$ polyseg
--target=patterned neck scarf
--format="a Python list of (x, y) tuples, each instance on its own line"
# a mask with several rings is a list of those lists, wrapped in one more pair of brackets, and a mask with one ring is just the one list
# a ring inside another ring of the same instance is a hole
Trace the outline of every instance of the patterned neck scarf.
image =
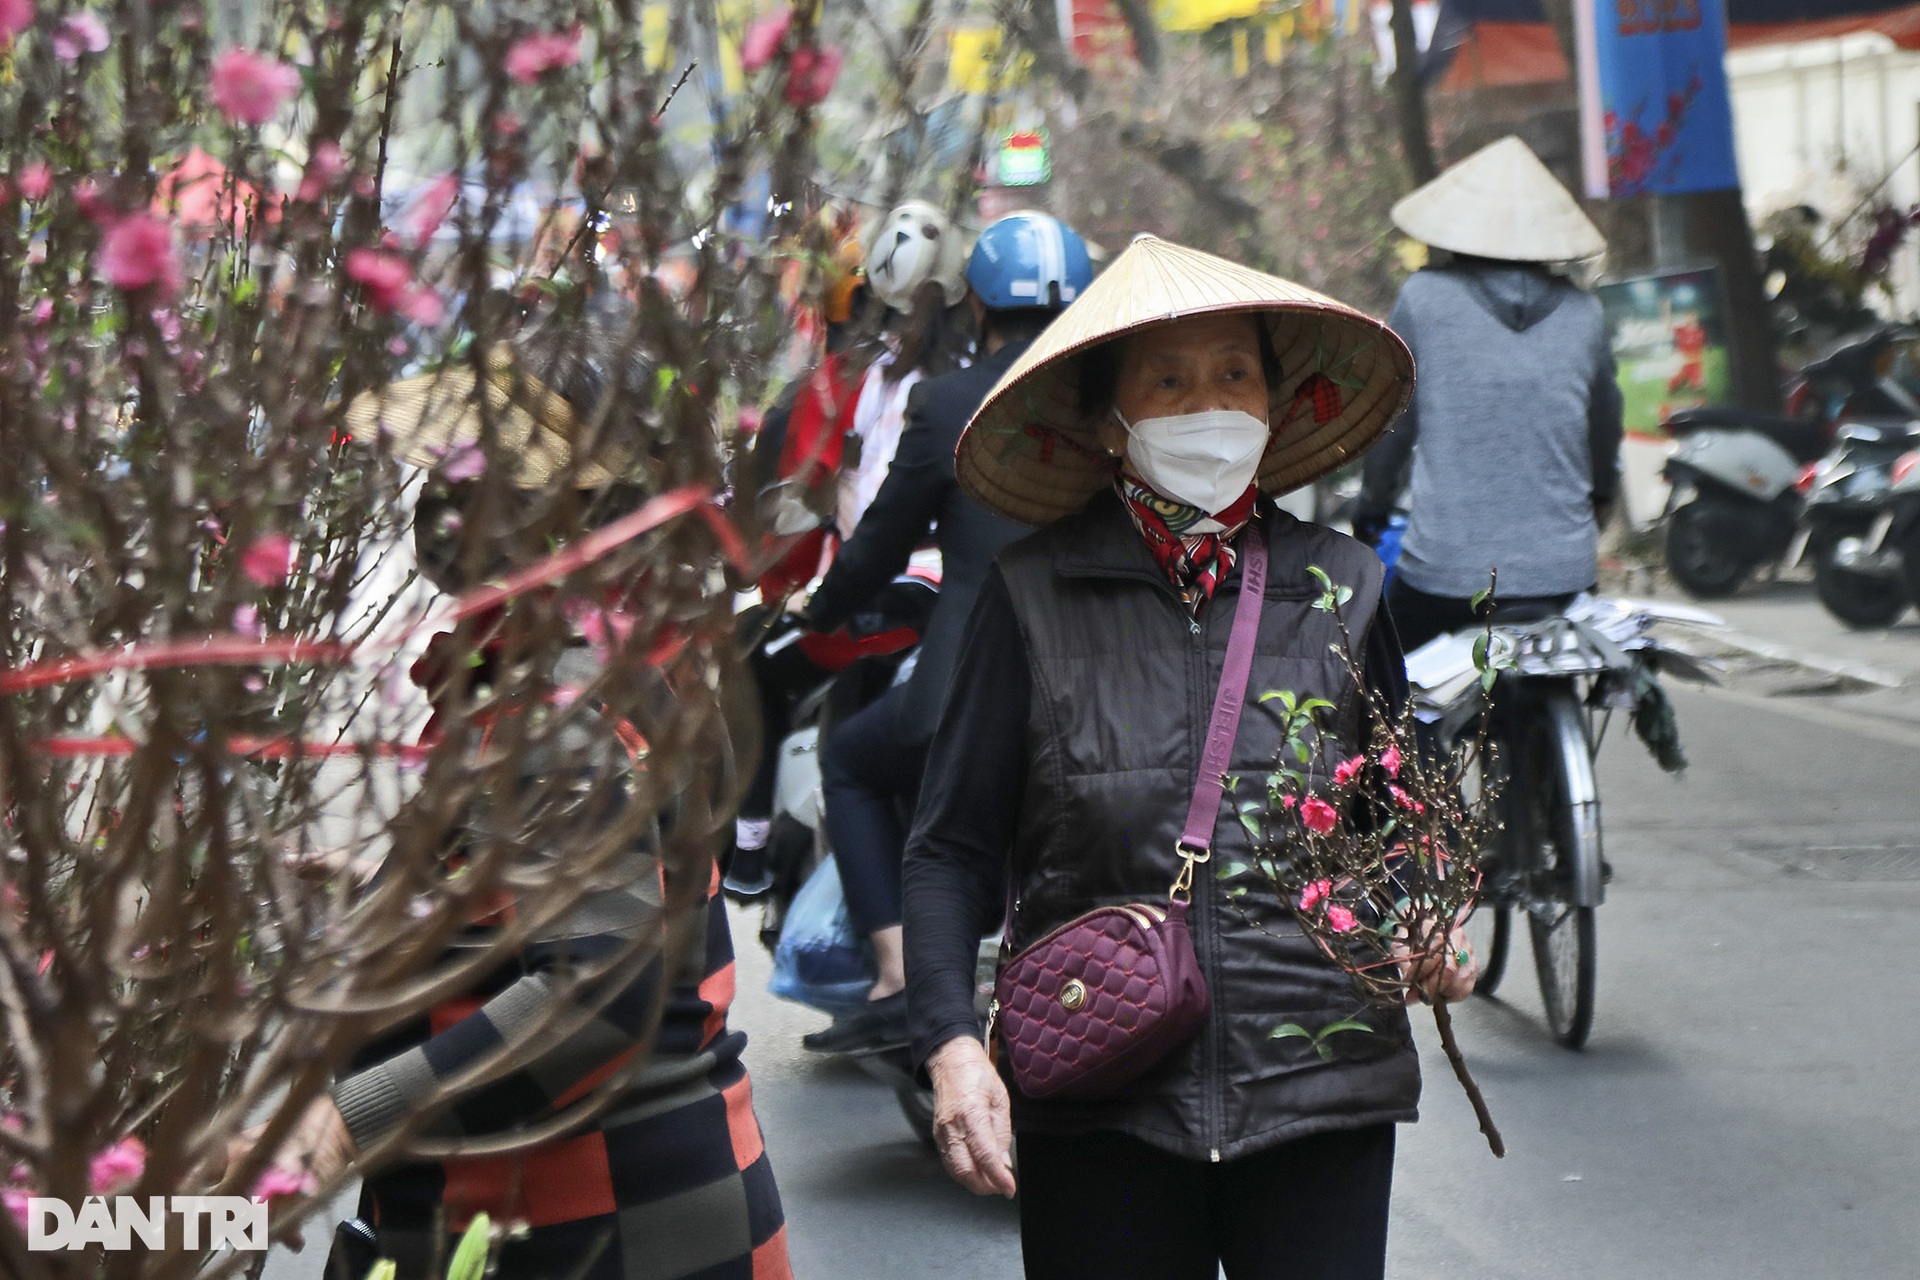
[(1251, 484), (1243, 495), (1226, 509), (1213, 515), (1165, 497), (1140, 482), (1123, 476), (1117, 486), (1134, 526), (1165, 573), (1191, 616), (1195, 618), (1236, 562), (1233, 540), (1252, 516), (1258, 488)]

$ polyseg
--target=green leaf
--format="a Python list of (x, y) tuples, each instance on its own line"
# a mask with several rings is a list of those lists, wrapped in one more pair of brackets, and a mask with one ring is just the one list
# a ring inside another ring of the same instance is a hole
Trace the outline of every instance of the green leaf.
[(1313, 1035), (1302, 1026), (1296, 1023), (1285, 1023), (1271, 1030), (1270, 1037), (1275, 1039), (1296, 1037), (1300, 1038), (1313, 1039)]
[(448, 1268), (447, 1280), (484, 1280), (488, 1257), (491, 1226), (490, 1216), (483, 1212), (475, 1215), (455, 1250)]
[(1310, 715), (1324, 709), (1329, 710), (1334, 709), (1335, 704), (1325, 699), (1313, 698), (1301, 704), (1300, 708), (1302, 712)]
[(1242, 812), (1238, 816), (1243, 827), (1253, 839), (1259, 839), (1262, 833), (1258, 820), (1252, 813)]
[(1315, 565), (1309, 565), (1306, 571), (1317, 580), (1326, 591), (1331, 592), (1334, 585), (1329, 575), (1322, 569)]
[(368, 1271), (364, 1280), (397, 1280), (397, 1263), (391, 1260), (381, 1259), (374, 1264)]
[(1313, 1045), (1316, 1052), (1323, 1062), (1332, 1062), (1334, 1054), (1332, 1047), (1322, 1041), (1316, 1040)]
[(1483, 671), (1489, 670), (1490, 637), (1488, 633), (1483, 631), (1475, 637), (1472, 647), (1472, 660), (1476, 669)]
[(1225, 864), (1216, 870), (1216, 877), (1223, 880), (1229, 879), (1247, 872), (1250, 868), (1245, 862), (1234, 861)]
[(1353, 592), (1351, 588), (1345, 586), (1341, 586), (1336, 593), (1336, 603), (1339, 605), (1346, 605), (1353, 597)]
[(1363, 1022), (1350, 1019), (1335, 1022), (1323, 1028), (1316, 1039), (1323, 1039), (1338, 1032), (1353, 1031), (1372, 1033), (1374, 1028)]
[(1480, 678), (1481, 687), (1483, 692), (1490, 692), (1499, 677), (1496, 669), (1489, 668), (1482, 672)]
[(1309, 763), (1311, 754), (1306, 744), (1296, 738), (1292, 744), (1296, 756), (1300, 763), (1305, 764)]
[(1490, 586), (1475, 593), (1470, 599), (1470, 610), (1477, 613), (1490, 597), (1492, 592), (1492, 587)]

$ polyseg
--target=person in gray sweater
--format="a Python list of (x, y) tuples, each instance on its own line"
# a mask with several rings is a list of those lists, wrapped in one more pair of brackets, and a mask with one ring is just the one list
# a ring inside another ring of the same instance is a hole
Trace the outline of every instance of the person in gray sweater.
[(1367, 456), (1353, 527), (1362, 540), (1376, 542), (1396, 506), (1405, 506), (1409, 520), (1386, 603), (1408, 652), (1441, 634), (1478, 623), (1471, 601), (1498, 572), (1497, 607), (1502, 611), (1560, 607), (1596, 580), (1598, 531), (1617, 492), (1623, 406), (1599, 301), (1545, 265), (1593, 254), (1605, 244), (1568, 193), (1517, 139), (1509, 138), (1466, 160), (1394, 209), (1396, 223), (1437, 251), (1435, 263), (1406, 281), (1388, 322), (1414, 352), (1419, 381), (1408, 410)]

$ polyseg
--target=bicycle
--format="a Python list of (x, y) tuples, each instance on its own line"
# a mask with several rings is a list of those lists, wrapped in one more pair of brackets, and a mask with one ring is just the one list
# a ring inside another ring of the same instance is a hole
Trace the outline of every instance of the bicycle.
[[(1500, 832), (1486, 864), (1481, 903), (1468, 927), (1482, 965), (1476, 995), (1495, 995), (1509, 961), (1515, 911), (1524, 912), (1549, 1029), (1557, 1043), (1572, 1050), (1584, 1047), (1594, 1024), (1597, 982), (1597, 909), (1604, 903), (1609, 870), (1603, 855), (1600, 798), (1593, 762), (1615, 711), (1624, 709), (1665, 768), (1684, 768), (1658, 672), (1711, 682), (1708, 666), (1660, 643), (1648, 632), (1659, 619), (1718, 626), (1720, 620), (1701, 611), (1582, 597), (1560, 614), (1498, 623), (1483, 633), (1456, 633), (1408, 657), (1417, 714), (1433, 725), (1445, 751), (1465, 754), (1463, 779), (1471, 799), (1491, 788)], [(1476, 675), (1470, 647), (1484, 633), (1495, 678), (1490, 702), (1482, 699)]]

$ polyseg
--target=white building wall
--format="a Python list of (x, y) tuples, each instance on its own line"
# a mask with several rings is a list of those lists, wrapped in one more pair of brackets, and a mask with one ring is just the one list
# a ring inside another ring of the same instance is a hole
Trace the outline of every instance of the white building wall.
[[(1920, 202), (1920, 53), (1903, 52), (1883, 37), (1871, 34), (1739, 50), (1727, 59), (1740, 172), (1749, 213), (1756, 221), (1787, 205), (1808, 204), (1830, 219), (1845, 218), (1884, 179), (1879, 195), (1897, 208), (1910, 209)], [(1920, 253), (1910, 244), (1897, 259), (1893, 274), (1896, 297), (1887, 309), (1902, 314), (1920, 313)]]

